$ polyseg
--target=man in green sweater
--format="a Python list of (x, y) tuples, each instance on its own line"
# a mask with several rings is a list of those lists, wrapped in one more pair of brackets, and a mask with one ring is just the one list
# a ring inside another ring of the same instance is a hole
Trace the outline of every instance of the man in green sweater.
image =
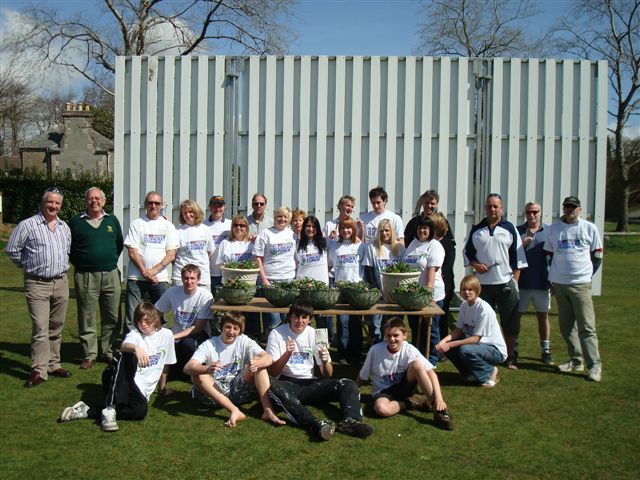
[(123, 236), (119, 220), (112, 214), (107, 214), (104, 210), (106, 196), (100, 188), (94, 187), (88, 189), (85, 195), (87, 207), (86, 211), (73, 217), (69, 223), (72, 235), (70, 261), (75, 267), (75, 281), (78, 317), (78, 327), (83, 359), (80, 369), (89, 369), (94, 366), (98, 357), (98, 346), (96, 312), (99, 303), (101, 320), (100, 349), (105, 360), (110, 363), (119, 331), (118, 319), (121, 290), (120, 274), (117, 267), (118, 260), (123, 248)]

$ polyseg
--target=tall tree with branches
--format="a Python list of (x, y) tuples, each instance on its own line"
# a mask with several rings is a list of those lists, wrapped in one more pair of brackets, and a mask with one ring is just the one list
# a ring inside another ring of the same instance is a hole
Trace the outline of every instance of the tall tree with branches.
[(625, 148), (628, 144), (624, 138), (624, 131), (633, 116), (637, 116), (640, 112), (640, 0), (581, 0), (558, 29), (558, 45), (561, 50), (573, 52), (582, 57), (608, 60), (609, 82), (612, 92), (609, 113), (615, 122), (610, 131), (613, 135), (613, 162), (616, 190), (617, 231), (628, 231), (629, 199), (632, 181), (630, 174), (635, 163), (640, 161), (636, 155), (626, 155)]
[(537, 35), (528, 28), (528, 22), (539, 13), (531, 0), (428, 0), (423, 3), (424, 21), (419, 28), (419, 44), (415, 50), (417, 54), (474, 57), (536, 56), (541, 53), (546, 32)]
[(282, 53), (291, 32), (286, 26), (293, 0), (95, 0), (91, 2), (79, 2), (77, 11), (69, 14), (50, 2), (39, 2), (23, 11), (25, 22), (13, 38), (15, 47), (38, 51), (41, 61), (65, 67), (77, 73), (112, 95), (116, 56), (143, 55), (186, 55), (202, 52), (228, 52), (231, 48), (241, 53), (260, 54)]

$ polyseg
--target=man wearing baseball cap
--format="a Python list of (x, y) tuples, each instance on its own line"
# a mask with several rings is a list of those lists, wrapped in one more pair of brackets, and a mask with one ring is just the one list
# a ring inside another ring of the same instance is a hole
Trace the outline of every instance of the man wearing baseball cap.
[(559, 221), (551, 225), (543, 248), (552, 257), (549, 271), (549, 280), (552, 284), (557, 299), (560, 331), (567, 345), (570, 358), (568, 362), (558, 365), (560, 372), (580, 372), (584, 370), (584, 361), (589, 369), (587, 379), (596, 382), (601, 381), (602, 369), (595, 324), (595, 315), (591, 295), (591, 279), (601, 265), (603, 248), (599, 233), (595, 225), (581, 218), (581, 202), (575, 195), (564, 198), (562, 206), (563, 214)]
[(210, 264), (211, 286), (212, 293), (215, 293), (215, 288), (222, 284), (222, 274), (219, 266), (216, 262), (218, 252), (218, 248), (221, 242), (228, 237), (231, 227), (231, 219), (224, 219), (225, 203), (225, 198), (221, 195), (213, 195), (209, 201), (209, 205), (210, 215), (208, 219), (203, 222), (210, 230), (212, 239), (213, 251), (210, 257)]

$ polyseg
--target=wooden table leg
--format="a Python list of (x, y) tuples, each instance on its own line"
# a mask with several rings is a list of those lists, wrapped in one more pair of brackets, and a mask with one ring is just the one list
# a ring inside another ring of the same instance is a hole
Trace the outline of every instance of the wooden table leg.
[(421, 328), (423, 320), (427, 320), (427, 327), (425, 347), (425, 352), (424, 354), (427, 359), (429, 358), (430, 350), (430, 337), (433, 317), (427, 317), (421, 316), (419, 322), (419, 330), (421, 330)]

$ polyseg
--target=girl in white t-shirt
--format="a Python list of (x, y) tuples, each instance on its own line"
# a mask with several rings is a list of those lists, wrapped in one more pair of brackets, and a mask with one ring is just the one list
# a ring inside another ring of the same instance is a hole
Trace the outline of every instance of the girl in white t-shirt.
[(181, 272), (183, 267), (188, 264), (192, 264), (198, 266), (201, 272), (201, 278), (199, 284), (210, 288), (210, 257), (214, 248), (212, 243), (209, 229), (202, 223), (204, 219), (204, 213), (201, 207), (193, 200), (185, 200), (180, 205), (180, 210), (179, 218), (180, 224), (176, 229), (179, 241), (179, 245), (172, 271), (172, 279), (173, 285), (182, 285)]
[(166, 382), (167, 366), (176, 363), (173, 334), (168, 328), (162, 328), (161, 315), (152, 303), (144, 301), (137, 306), (134, 313), (134, 322), (136, 329), (131, 330), (123, 341), (120, 355), (115, 356), (113, 361), (103, 374), (103, 387), (107, 393), (105, 401), (106, 407), (100, 412), (99, 408), (89, 406), (81, 401), (70, 407), (65, 408), (60, 417), (60, 422), (89, 418), (101, 418), (101, 428), (105, 431), (111, 432), (119, 430), (116, 418), (127, 420), (140, 420), (146, 417), (148, 401), (159, 382), (161, 389)]
[[(329, 268), (333, 268), (333, 274), (335, 281), (359, 282), (363, 277), (362, 261), (366, 246), (357, 236), (357, 228), (355, 220), (349, 217), (340, 221), (338, 225), (339, 237), (338, 241), (331, 241), (329, 245), (328, 262)], [(362, 348), (362, 316), (356, 315), (337, 315), (338, 352), (345, 362), (359, 365)]]
[(253, 253), (253, 243), (249, 241), (249, 224), (246, 216), (238, 215), (232, 219), (231, 231), (229, 237), (221, 242), (218, 248), (218, 253), (215, 264), (222, 265), (229, 262), (251, 260)]
[[(444, 261), (444, 248), (435, 238), (435, 228), (431, 218), (419, 217), (416, 225), (415, 238), (408, 247), (403, 257), (403, 261), (418, 268), (421, 273), (418, 283), (433, 291), (433, 299), (442, 309), (445, 296), (444, 284), (440, 270)], [(412, 344), (417, 347), (420, 351), (424, 351), (426, 342), (426, 328), (419, 329), (420, 322), (426, 321), (415, 316), (410, 316), (409, 322), (412, 333)], [(431, 327), (430, 348), (429, 361), (435, 366), (439, 359), (439, 354), (435, 351), (435, 347), (440, 340), (439, 326), (440, 316), (436, 316), (432, 318)]]

